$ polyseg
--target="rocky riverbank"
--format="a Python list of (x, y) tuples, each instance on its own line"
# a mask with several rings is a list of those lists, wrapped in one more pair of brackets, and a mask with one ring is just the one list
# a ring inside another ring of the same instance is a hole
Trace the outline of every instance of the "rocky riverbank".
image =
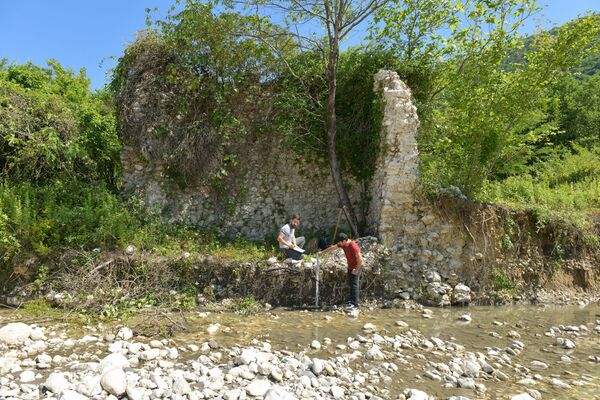
[[(301, 261), (283, 260), (273, 257), (250, 261), (228, 262), (198, 253), (184, 253), (179, 256), (162, 257), (130, 247), (122, 251), (96, 252), (93, 256), (83, 257), (67, 253), (61, 259), (61, 263), (47, 273), (45, 278), (20, 285), (0, 295), (0, 304), (18, 307), (29, 301), (42, 298), (51, 305), (77, 311), (86, 310), (98, 314), (114, 313), (115, 309), (132, 305), (158, 304), (168, 307), (213, 308), (220, 303), (249, 298), (276, 306), (306, 306), (314, 303), (317, 263), (319, 272), (320, 304), (331, 306), (343, 302), (347, 296), (345, 256), (339, 251), (318, 260), (315, 255), (308, 255)], [(565, 277), (563, 284), (540, 284), (539, 280), (513, 279), (501, 274), (470, 286), (464, 283), (474, 279), (440, 270), (434, 266), (424, 264), (415, 270), (395, 263), (390, 250), (372, 236), (357, 239), (365, 261), (361, 279), (361, 298), (386, 306), (409, 300), (413, 300), (428, 306), (439, 307), (492, 304), (584, 304), (596, 302), (600, 297), (597, 286), (583, 288), (568, 282)], [(557, 283), (562, 275), (560, 270), (555, 272)], [(398, 286), (398, 279), (405, 283)]]
[[(247, 321), (212, 319), (204, 314), (205, 324), (196, 326), (194, 335), (165, 338), (140, 336), (129, 327), (111, 328), (100, 325), (74, 331), (67, 325), (55, 324), (43, 326), (4, 322), (0, 330), (0, 399), (108, 399), (127, 398), (131, 400), (158, 398), (185, 399), (356, 399), (463, 399), (510, 398), (515, 399), (570, 398), (593, 399), (600, 387), (600, 347), (600, 307), (591, 305), (577, 312), (580, 319), (571, 324), (540, 323), (539, 314), (547, 312), (539, 308), (524, 309), (515, 323), (508, 314), (497, 313), (499, 320), (492, 320), (486, 311), (467, 309), (449, 314), (440, 314), (441, 310), (416, 306), (407, 311), (364, 311), (356, 318), (349, 318), (340, 312), (306, 313), (275, 311), (258, 315)], [(255, 338), (246, 340), (245, 326)], [(315, 326), (328, 336), (314, 335)], [(574, 312), (566, 310), (560, 314), (564, 319)], [(290, 346), (289, 338), (296, 338), (295, 346)], [(263, 331), (256, 330), (255, 324), (261, 324)], [(282, 337), (289, 339), (284, 346)]]

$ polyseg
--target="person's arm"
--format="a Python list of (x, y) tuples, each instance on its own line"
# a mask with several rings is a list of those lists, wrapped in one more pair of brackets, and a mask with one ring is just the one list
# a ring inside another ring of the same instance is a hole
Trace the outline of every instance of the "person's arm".
[(338, 248), (337, 244), (336, 244), (318, 252), (317, 254), (322, 255), (320, 254), (325, 254), (333, 251), (337, 249)]
[(357, 255), (357, 265), (356, 270), (359, 270), (363, 265), (363, 259), (361, 254), (360, 251), (359, 251)]
[(296, 247), (295, 243), (293, 243), (285, 241), (284, 236), (285, 236), (284, 232), (280, 231), (278, 235), (277, 239), (279, 243), (292, 249)]

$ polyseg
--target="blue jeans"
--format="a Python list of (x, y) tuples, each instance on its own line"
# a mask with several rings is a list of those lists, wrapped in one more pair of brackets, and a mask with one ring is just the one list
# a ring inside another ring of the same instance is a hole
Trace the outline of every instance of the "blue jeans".
[(362, 271), (362, 268), (360, 268), (355, 276), (348, 268), (348, 280), (350, 296), (349, 302), (358, 308), (359, 299), (360, 281), (360, 275)]

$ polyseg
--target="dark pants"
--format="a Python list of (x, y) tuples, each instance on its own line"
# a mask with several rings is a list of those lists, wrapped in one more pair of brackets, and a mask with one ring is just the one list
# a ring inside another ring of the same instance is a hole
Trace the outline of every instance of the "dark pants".
[(285, 258), (290, 258), (294, 260), (302, 260), (304, 255), (305, 254), (292, 249), (282, 249), (284, 250)]
[(354, 306), (358, 307), (359, 300), (360, 280), (360, 275), (362, 271), (362, 268), (360, 268), (355, 276), (351, 271), (352, 270), (348, 269), (348, 282), (349, 286), (350, 296), (349, 302), (353, 304)]

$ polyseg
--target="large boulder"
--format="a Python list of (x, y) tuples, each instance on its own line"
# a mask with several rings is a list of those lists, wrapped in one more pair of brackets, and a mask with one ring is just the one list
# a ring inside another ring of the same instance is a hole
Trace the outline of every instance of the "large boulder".
[(100, 372), (103, 374), (113, 369), (120, 368), (120, 369), (129, 367), (130, 365), (129, 361), (123, 354), (119, 353), (110, 354), (100, 361)]
[(127, 385), (127, 380), (125, 372), (120, 368), (114, 368), (103, 375), (101, 379), (101, 384), (104, 389), (109, 393), (113, 395), (118, 397), (126, 393)]
[(31, 335), (32, 329), (29, 325), (22, 323), (10, 323), (0, 328), (0, 342), (10, 345), (20, 345), (24, 343)]

